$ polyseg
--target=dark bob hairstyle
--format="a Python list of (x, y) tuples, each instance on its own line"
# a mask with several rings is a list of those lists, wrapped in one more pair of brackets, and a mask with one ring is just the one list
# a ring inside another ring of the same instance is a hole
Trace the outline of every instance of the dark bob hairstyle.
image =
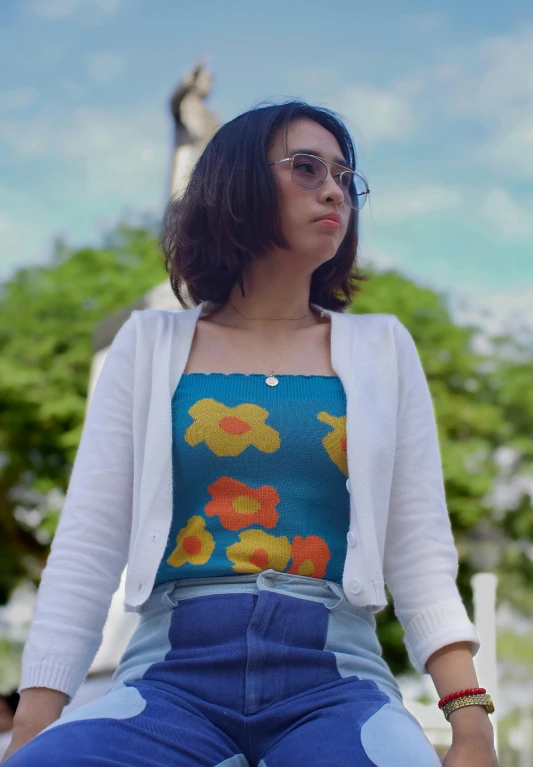
[[(209, 142), (195, 166), (184, 194), (171, 200), (165, 211), (160, 242), (173, 291), (183, 307), (188, 308), (187, 296), (196, 305), (206, 300), (225, 305), (236, 282), (244, 296), (243, 273), (254, 260), (267, 254), (272, 247), (289, 248), (281, 228), (277, 185), (272, 171), (268, 164), (267, 153), (278, 130), (284, 130), (286, 140), (288, 125), (297, 118), (311, 119), (325, 128), (336, 138), (348, 166), (355, 169), (357, 157), (353, 141), (347, 129), (337, 114), (327, 109), (313, 106), (301, 101), (291, 101), (280, 104), (258, 106), (223, 125)], [(333, 258), (316, 269), (311, 277), (310, 302), (331, 310), (341, 310), (350, 304), (365, 276), (360, 273), (357, 262), (358, 230), (358, 212), (352, 211), (346, 235)]]

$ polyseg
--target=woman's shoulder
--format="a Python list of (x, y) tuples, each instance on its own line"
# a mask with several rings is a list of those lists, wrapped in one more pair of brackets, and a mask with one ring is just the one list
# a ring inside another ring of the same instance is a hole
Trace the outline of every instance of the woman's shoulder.
[(134, 309), (131, 313), (131, 317), (135, 317), (141, 321), (155, 321), (158, 319), (156, 318), (170, 320), (183, 317), (192, 316), (197, 311), (198, 307), (187, 309), (180, 309), (176, 310), (168, 309)]
[(153, 348), (157, 338), (162, 339), (168, 334), (172, 334), (178, 329), (184, 328), (193, 321), (192, 313), (194, 310), (173, 311), (169, 310), (145, 309), (135, 309), (125, 319), (111, 342), (110, 350), (115, 356), (118, 352), (127, 353), (134, 356), (142, 349), (148, 347)]
[(363, 332), (380, 334), (384, 333), (389, 335), (394, 334), (401, 328), (406, 329), (396, 315), (385, 313), (337, 313), (349, 319), (346, 321), (353, 327)]
[(352, 330), (359, 342), (370, 346), (375, 351), (380, 348), (384, 353), (394, 352), (398, 359), (409, 358), (417, 355), (416, 344), (410, 331), (396, 315), (385, 313), (351, 313), (345, 315)]
[(175, 310), (159, 309), (137, 309), (132, 312), (128, 321), (138, 328), (158, 328), (167, 327), (171, 328), (181, 325), (185, 325), (193, 320), (198, 309), (194, 308), (192, 309)]

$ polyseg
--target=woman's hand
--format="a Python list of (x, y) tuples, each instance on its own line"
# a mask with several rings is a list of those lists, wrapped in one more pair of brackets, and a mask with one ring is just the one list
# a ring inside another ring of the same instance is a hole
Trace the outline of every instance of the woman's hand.
[(46, 688), (29, 688), (22, 691), (13, 723), (13, 733), (11, 741), (2, 759), (3, 764), (10, 756), (59, 718), (67, 701), (67, 695), (59, 691)]
[(449, 720), (452, 727), (452, 744), (443, 762), (444, 767), (499, 767), (494, 745), (494, 730), (486, 710), (481, 706), (466, 706), (453, 711), (450, 715)]
[(474, 733), (469, 734), (465, 733), (458, 735), (454, 734), (452, 744), (443, 762), (443, 767), (498, 767), (498, 761), (494, 746), (493, 738), (489, 737), (486, 734)]
[(33, 731), (29, 728), (26, 729), (21, 727), (17, 728), (14, 727), (10, 743), (2, 758), (0, 763), (4, 763), (8, 758), (39, 733), (44, 727), (39, 730)]

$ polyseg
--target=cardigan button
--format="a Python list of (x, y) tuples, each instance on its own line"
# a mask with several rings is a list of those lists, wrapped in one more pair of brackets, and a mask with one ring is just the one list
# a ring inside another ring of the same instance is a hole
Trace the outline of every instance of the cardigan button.
[(350, 482), (349, 477), (346, 481), (346, 487), (348, 492), (351, 493)]
[(357, 579), (355, 579), (350, 581), (348, 587), (350, 592), (354, 594), (359, 594), (362, 590), (362, 582)]
[(349, 531), (347, 535), (347, 540), (350, 547), (352, 547), (352, 548), (356, 546), (357, 540), (356, 535), (351, 531)]

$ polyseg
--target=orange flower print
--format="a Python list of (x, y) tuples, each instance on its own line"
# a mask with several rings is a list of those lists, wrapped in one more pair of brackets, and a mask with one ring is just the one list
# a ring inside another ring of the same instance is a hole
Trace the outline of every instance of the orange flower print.
[(222, 476), (207, 488), (214, 499), (207, 503), (204, 510), (208, 516), (219, 515), (221, 525), (226, 529), (234, 531), (257, 524), (269, 529), (273, 528), (278, 521), (279, 515), (275, 508), (280, 499), (277, 491), (273, 486), (264, 485), (257, 489), (251, 487), (230, 477)]
[(245, 403), (234, 407), (229, 407), (211, 398), (204, 398), (193, 404), (188, 412), (194, 419), (194, 423), (189, 426), (185, 433), (185, 441), (193, 447), (203, 441), (216, 456), (238, 456), (250, 445), (265, 453), (273, 453), (280, 448), (280, 439), (278, 431), (264, 423), (269, 414), (267, 410), (254, 404)]
[(205, 520), (200, 516), (196, 515), (191, 517), (188, 521), (185, 527), (181, 529), (176, 538), (176, 546), (174, 550), (167, 560), (168, 564), (174, 567), (179, 567), (187, 562), (194, 565), (203, 565), (208, 561), (215, 547), (215, 543), (212, 535), (205, 528)]
[(348, 477), (347, 452), (346, 425), (346, 416), (335, 417), (323, 411), (316, 416), (319, 420), (333, 427), (333, 431), (329, 432), (321, 441), (330, 458), (346, 477)]
[(240, 541), (227, 547), (226, 552), (227, 557), (233, 562), (232, 569), (238, 573), (258, 573), (268, 569), (283, 571), (289, 561), (291, 550), (288, 538), (284, 536), (277, 537), (260, 530), (250, 530), (239, 534)]
[(321, 578), (325, 577), (326, 568), (331, 556), (329, 548), (325, 540), (318, 536), (311, 535), (304, 538), (296, 535), (292, 542), (291, 551), (292, 565), (286, 572), (293, 574)]

